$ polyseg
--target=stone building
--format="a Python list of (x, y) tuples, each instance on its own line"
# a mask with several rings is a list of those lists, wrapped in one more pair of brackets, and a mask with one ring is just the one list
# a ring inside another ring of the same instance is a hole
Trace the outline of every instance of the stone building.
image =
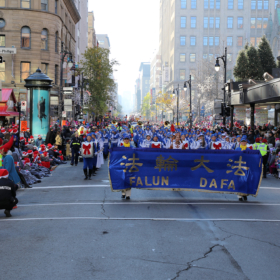
[(88, 48), (94, 48), (92, 47), (97, 46), (97, 42), (95, 29), (94, 24), (95, 19), (94, 16), (94, 12), (92, 11), (93, 12), (88, 12)]
[(27, 100), (26, 90), (24, 87), (24, 81), (30, 74), (35, 72), (38, 67), (53, 80), (53, 84), (51, 102), (57, 102), (60, 82), (60, 60), (61, 42), (64, 42), (64, 47), (73, 54), (73, 62), (75, 59), (75, 26), (81, 18), (73, 0), (2, 0), (0, 3), (0, 52), (3, 57), (4, 63), (0, 64), (0, 78), (2, 81), (3, 88), (13, 88), (17, 99), (22, 100)]

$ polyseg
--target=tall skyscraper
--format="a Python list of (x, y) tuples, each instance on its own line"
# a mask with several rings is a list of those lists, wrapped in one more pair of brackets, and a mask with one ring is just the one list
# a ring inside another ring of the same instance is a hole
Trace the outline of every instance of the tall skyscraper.
[(142, 62), (139, 69), (140, 74), (139, 79), (140, 79), (140, 83), (141, 101), (141, 105), (144, 98), (149, 91), (150, 89), (150, 63), (148, 62)]

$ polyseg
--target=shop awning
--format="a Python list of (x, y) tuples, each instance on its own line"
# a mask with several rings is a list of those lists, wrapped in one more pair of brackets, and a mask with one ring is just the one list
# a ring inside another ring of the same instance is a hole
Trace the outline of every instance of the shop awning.
[(0, 104), (0, 116), (19, 116), (19, 113), (14, 111), (7, 111), (8, 107), (7, 105)]

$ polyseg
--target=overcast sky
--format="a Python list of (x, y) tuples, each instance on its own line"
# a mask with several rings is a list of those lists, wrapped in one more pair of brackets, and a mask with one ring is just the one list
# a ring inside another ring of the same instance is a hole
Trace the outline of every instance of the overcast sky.
[(114, 75), (119, 84), (119, 94), (124, 96), (124, 92), (129, 92), (133, 93), (135, 81), (138, 77), (140, 64), (142, 62), (149, 62), (153, 56), (153, 52), (158, 49), (159, 19), (159, 0), (111, 0), (89, 0), (89, 11), (93, 11), (95, 18), (95, 29), (97, 34), (108, 34), (111, 46), (111, 57), (117, 59), (120, 65)]

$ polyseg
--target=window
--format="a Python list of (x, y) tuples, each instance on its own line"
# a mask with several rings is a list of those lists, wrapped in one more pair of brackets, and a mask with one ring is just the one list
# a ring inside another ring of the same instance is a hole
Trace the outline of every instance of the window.
[(6, 24), (4, 19), (2, 18), (0, 18), (0, 28), (6, 27), (5, 26)]
[(264, 0), (264, 4), (263, 4), (264, 6), (264, 10), (268, 10), (269, 6), (269, 1), (268, 0)]
[(214, 2), (215, 4), (214, 0), (210, 0), (210, 9), (214, 9)]
[(48, 0), (41, 0), (41, 10), (44, 11), (48, 11)]
[(251, 9), (254, 10), (256, 9), (256, 0), (251, 0)]
[(251, 37), (250, 39), (250, 43), (254, 46), (255, 46), (255, 37)]
[(196, 37), (195, 36), (191, 36), (190, 39), (190, 44), (191, 46), (195, 46), (196, 44)]
[(41, 50), (48, 50), (48, 33), (47, 29), (43, 29), (41, 33)]
[(181, 9), (186, 9), (187, 7), (187, 0), (181, 0)]
[(180, 70), (180, 80), (185, 80), (185, 70)]
[(233, 0), (228, 0), (228, 9), (233, 9)]
[(55, 14), (58, 14), (58, 0), (55, 0)]
[(56, 32), (55, 35), (55, 52), (58, 53), (58, 32)]
[(57, 65), (55, 65), (55, 84), (58, 85), (59, 69), (59, 66)]
[(208, 55), (207, 54), (203, 54), (203, 59), (207, 59)]
[(220, 0), (216, 0), (216, 9), (220, 9)]
[(204, 9), (208, 9), (208, 3), (209, 1), (208, 0), (204, 0)]
[(208, 17), (204, 17), (204, 28), (208, 28)]
[(244, 5), (244, 0), (238, 0), (238, 9), (241, 10), (243, 9)]
[(251, 29), (255, 29), (256, 27), (256, 18), (251, 18)]
[(206, 46), (208, 45), (208, 37), (203, 37), (203, 45)]
[(266, 29), (268, 24), (268, 18), (263, 18), (263, 28)]
[(216, 17), (215, 29), (216, 27), (217, 29), (220, 28), (220, 17)]
[(213, 54), (209, 54), (209, 60), (210, 62), (213, 61)]
[(280, 5), (280, 1), (278, 0), (279, 1), (275, 1), (275, 9), (279, 3)]
[(257, 46), (261, 41), (261, 37), (257, 37), (256, 42)]
[(214, 17), (210, 17), (209, 20), (209, 26), (210, 28), (214, 28)]
[(213, 46), (214, 44), (214, 37), (209, 37), (209, 46)]
[(41, 63), (41, 69), (42, 73), (43, 73), (47, 75), (48, 73), (48, 64), (46, 63)]
[(227, 59), (230, 63), (232, 60), (232, 54), (227, 54)]
[(238, 36), (237, 39), (237, 44), (240, 48), (240, 45), (242, 48), (243, 44), (243, 37), (242, 36)]
[(257, 28), (260, 29), (262, 28), (262, 18), (257, 18)]
[(185, 62), (186, 60), (186, 54), (185, 53), (181, 53), (180, 56), (180, 62)]
[(219, 46), (220, 41), (219, 43), (219, 37), (215, 37), (215, 46)]
[(181, 46), (185, 46), (186, 44), (186, 37), (185, 36), (181, 36), (180, 39), (180, 44)]
[(3, 82), (5, 82), (5, 61), (3, 61), (0, 65), (0, 80)]
[(5, 7), (6, 6), (6, 2), (5, 4), (6, 0), (0, 0), (0, 7)]
[(5, 47), (5, 35), (0, 35), (0, 47)]
[(196, 60), (196, 54), (190, 54), (190, 62), (195, 62)]
[(237, 27), (238, 29), (242, 29), (243, 27), (243, 17), (238, 17), (237, 22)]
[(181, 28), (186, 28), (186, 17), (181, 17)]
[(229, 36), (231, 37), (227, 37), (227, 46), (232, 46), (233, 44), (233, 37)]
[(24, 82), (24, 79), (28, 78), (30, 76), (31, 72), (31, 66), (30, 62), (21, 62), (20, 75), (20, 81), (23, 82)]
[(233, 27), (233, 17), (228, 17), (227, 20), (227, 28), (228, 28), (232, 29)]
[(196, 17), (191, 17), (191, 28), (196, 28)]
[(197, 1), (195, 0), (191, 0), (191, 9), (196, 9), (197, 3)]
[(31, 0), (21, 0), (21, 8), (26, 9), (30, 9), (31, 7), (31, 2), (30, 4)]
[(25, 26), (26, 27), (22, 27), (21, 32), (21, 48), (27, 48), (27, 49), (31, 48), (31, 32), (30, 28)]
[(263, 1), (262, 0), (258, 0), (257, 5), (258, 10), (262, 10), (262, 3)]

